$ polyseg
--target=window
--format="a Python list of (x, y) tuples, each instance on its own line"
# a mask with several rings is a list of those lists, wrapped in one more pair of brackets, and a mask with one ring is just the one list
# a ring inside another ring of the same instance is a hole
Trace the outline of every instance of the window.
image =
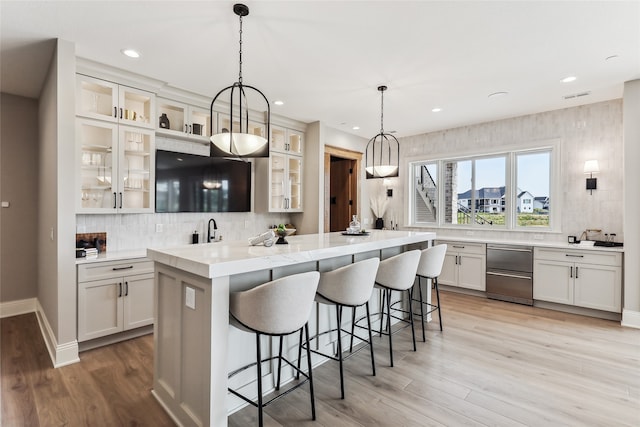
[(457, 226), (512, 229), (525, 228), (543, 229), (551, 227), (552, 212), (550, 203), (551, 187), (550, 183), (553, 146), (531, 150), (512, 151), (491, 155), (410, 162), (413, 174), (410, 202), (411, 206), (411, 222), (416, 225)]

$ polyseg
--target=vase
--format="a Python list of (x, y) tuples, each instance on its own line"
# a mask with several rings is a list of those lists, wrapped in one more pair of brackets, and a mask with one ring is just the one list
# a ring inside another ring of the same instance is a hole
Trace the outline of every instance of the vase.
[(378, 229), (383, 229), (384, 227), (384, 223), (383, 218), (377, 218), (375, 222), (375, 228)]

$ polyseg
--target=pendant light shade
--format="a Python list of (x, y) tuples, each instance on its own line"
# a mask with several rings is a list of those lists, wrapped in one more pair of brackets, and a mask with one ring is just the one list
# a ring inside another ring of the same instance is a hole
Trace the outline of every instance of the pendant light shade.
[[(247, 6), (243, 4), (235, 4), (233, 8), (234, 12), (239, 18), (240, 28), (239, 35), (239, 74), (238, 81), (220, 91), (211, 102), (210, 115), (210, 128), (213, 129), (214, 111), (214, 104), (219, 100), (228, 102), (228, 113), (219, 113), (218, 117), (219, 129), (218, 133), (211, 136), (211, 157), (269, 157), (270, 121), (270, 105), (265, 95), (257, 88), (244, 84), (242, 78), (242, 18), (250, 13)], [(250, 125), (249, 120), (249, 98), (252, 102), (265, 103), (261, 109), (252, 104), (252, 109), (256, 111), (266, 111), (266, 130), (260, 126)]]
[(383, 96), (384, 92), (388, 87), (379, 85), (378, 90), (381, 94), (381, 126), (380, 133), (370, 139), (366, 147), (365, 154), (365, 170), (367, 179), (396, 177), (398, 176), (399, 154), (399, 141), (392, 135), (384, 132), (383, 123), (383, 109), (384, 103)]

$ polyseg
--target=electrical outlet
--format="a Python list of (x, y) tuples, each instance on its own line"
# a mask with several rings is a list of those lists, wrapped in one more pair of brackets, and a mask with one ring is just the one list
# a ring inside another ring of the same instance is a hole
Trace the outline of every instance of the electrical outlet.
[(245, 220), (244, 223), (244, 228), (247, 229), (251, 226), (251, 221), (249, 220)]
[(162, 233), (163, 231), (163, 224), (159, 223), (155, 226), (156, 233)]
[(195, 310), (195, 289), (190, 287), (186, 287), (185, 290), (185, 303), (186, 307), (190, 308)]

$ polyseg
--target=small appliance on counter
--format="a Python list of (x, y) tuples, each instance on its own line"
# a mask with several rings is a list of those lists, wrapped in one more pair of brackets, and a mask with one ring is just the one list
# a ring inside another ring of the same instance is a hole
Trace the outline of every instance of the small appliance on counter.
[(79, 258), (96, 256), (100, 253), (106, 251), (107, 236), (107, 232), (100, 232), (96, 233), (76, 233), (76, 258)]

